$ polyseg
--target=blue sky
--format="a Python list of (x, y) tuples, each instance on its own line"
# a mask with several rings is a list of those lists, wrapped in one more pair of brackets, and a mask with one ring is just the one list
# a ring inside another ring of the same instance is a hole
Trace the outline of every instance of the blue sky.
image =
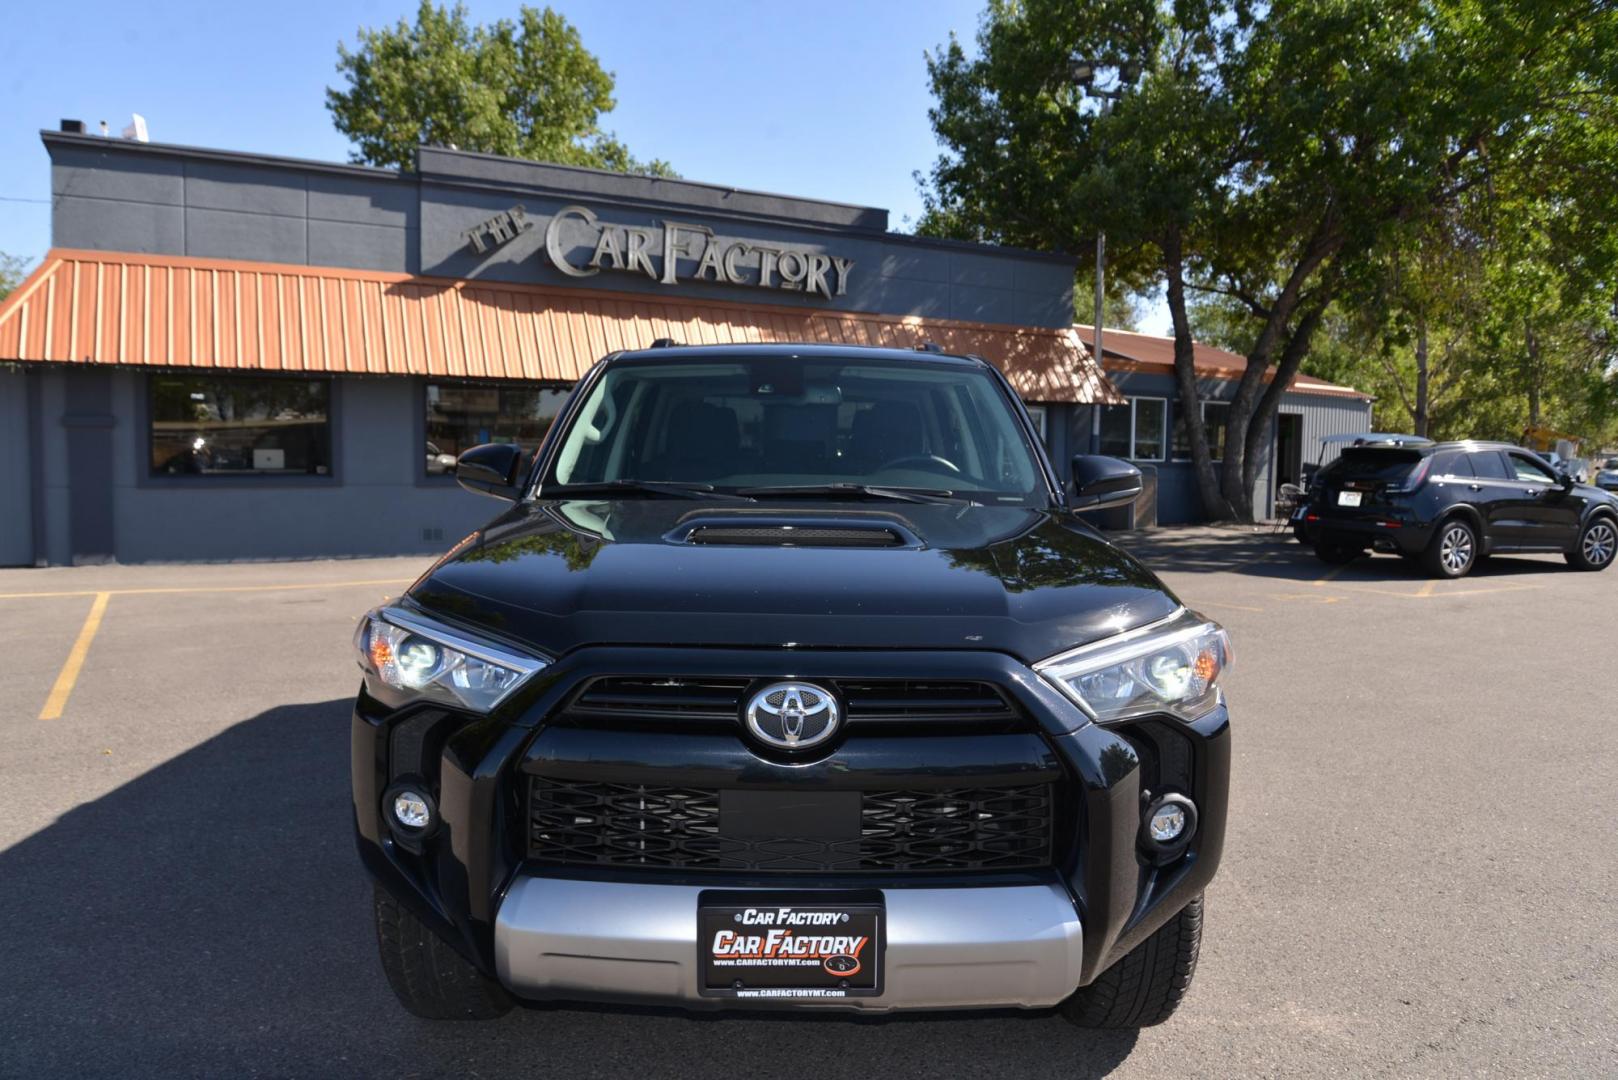
[[(983, 0), (821, 0), (817, 3), (558, 0), (553, 5), (578, 27), (586, 44), (616, 76), (618, 107), (604, 121), (639, 157), (663, 157), (688, 178), (888, 208), (895, 229), (920, 210), (913, 172), (927, 167), (939, 151), (925, 115), (930, 104), (923, 54), (955, 33), (971, 40)], [(65, 117), (109, 123), (115, 135), (136, 111), (148, 119), (152, 140), (329, 160), (346, 160), (349, 145), (334, 129), (324, 106), (324, 90), (336, 82), (336, 43), (352, 40), (358, 27), (391, 23), (414, 11), (413, 0), (288, 0), (282, 3), (94, 2), (12, 5), (0, 45), (0, 251), (37, 258), (49, 246), (48, 163), (37, 133)], [(518, 3), (469, 0), (473, 20), (489, 21), (515, 13)]]

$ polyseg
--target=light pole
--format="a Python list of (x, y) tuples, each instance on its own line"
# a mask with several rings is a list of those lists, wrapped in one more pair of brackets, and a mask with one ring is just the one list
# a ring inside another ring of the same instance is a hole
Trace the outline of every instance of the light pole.
[[(1104, 69), (1104, 65), (1088, 60), (1081, 59), (1071, 62), (1070, 75), (1083, 96), (1095, 96), (1100, 102), (1098, 118), (1102, 120), (1109, 116), (1115, 104), (1139, 76), (1139, 66), (1130, 62), (1116, 66), (1117, 80), (1110, 88), (1099, 87), (1097, 77)], [(1098, 223), (1096, 246), (1093, 345), (1095, 363), (1100, 366), (1103, 362), (1104, 284), (1105, 278), (1105, 229)], [(1097, 163), (1102, 163), (1098, 132), (1097, 151)]]

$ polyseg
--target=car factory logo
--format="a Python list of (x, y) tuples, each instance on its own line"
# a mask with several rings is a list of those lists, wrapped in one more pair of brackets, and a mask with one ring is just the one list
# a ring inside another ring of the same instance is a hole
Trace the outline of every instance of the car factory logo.
[(824, 688), (809, 683), (783, 682), (765, 687), (752, 696), (746, 710), (746, 726), (753, 735), (768, 746), (788, 750), (803, 750), (819, 745), (835, 735), (840, 724), (840, 710), (832, 694)]

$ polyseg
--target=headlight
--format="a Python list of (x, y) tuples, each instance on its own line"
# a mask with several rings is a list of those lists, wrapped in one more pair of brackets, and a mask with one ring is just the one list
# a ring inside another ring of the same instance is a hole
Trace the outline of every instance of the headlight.
[(1166, 620), (1058, 655), (1033, 666), (1035, 670), (1075, 702), (1092, 719), (1104, 723), (1164, 712), (1185, 721), (1195, 720), (1216, 706), (1219, 699), (1218, 681), (1232, 660), (1228, 635), (1219, 625), (1184, 610)]
[(380, 607), (363, 618), (355, 640), (361, 667), (387, 687), (403, 693), (406, 697), (433, 700), (479, 712), (491, 711), (536, 672), (547, 666), (548, 661), (473, 638), (420, 615), (393, 607)]

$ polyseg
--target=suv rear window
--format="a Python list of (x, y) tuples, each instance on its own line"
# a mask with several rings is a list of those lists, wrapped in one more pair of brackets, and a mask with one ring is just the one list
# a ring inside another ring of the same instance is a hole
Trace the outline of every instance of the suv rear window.
[(1423, 456), (1416, 450), (1394, 448), (1351, 447), (1344, 450), (1338, 459), (1339, 465), (1331, 472), (1331, 479), (1338, 483), (1349, 481), (1372, 481), (1378, 483), (1390, 483), (1403, 480)]

